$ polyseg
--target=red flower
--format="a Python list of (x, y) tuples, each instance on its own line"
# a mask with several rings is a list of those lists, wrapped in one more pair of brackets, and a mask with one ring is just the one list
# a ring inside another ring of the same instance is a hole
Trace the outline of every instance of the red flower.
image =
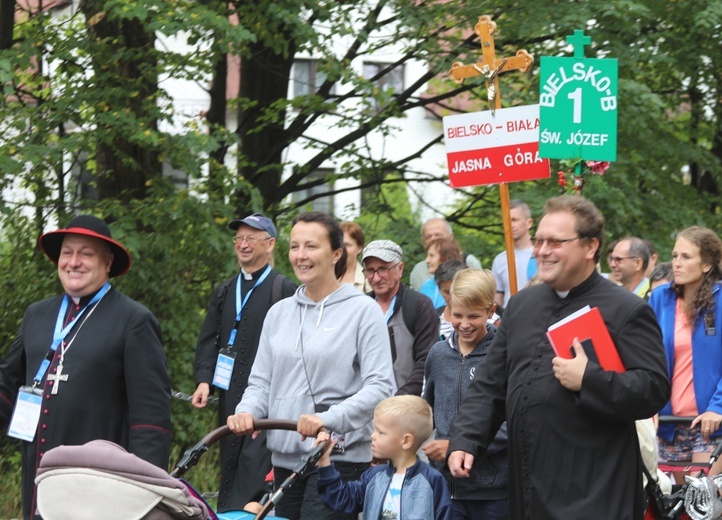
[(562, 187), (566, 187), (567, 186), (567, 182), (565, 174), (563, 171), (558, 171), (558, 185)]
[(610, 165), (610, 162), (594, 161), (586, 161), (586, 164), (590, 169), (593, 174), (602, 175), (606, 172)]

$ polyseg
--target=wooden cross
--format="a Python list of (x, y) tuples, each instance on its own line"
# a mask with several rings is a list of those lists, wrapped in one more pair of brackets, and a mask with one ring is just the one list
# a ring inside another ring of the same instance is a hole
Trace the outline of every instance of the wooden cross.
[[(493, 34), (496, 30), (496, 24), (489, 15), (482, 15), (474, 28), (475, 33), (479, 36), (482, 53), (482, 61), (469, 65), (458, 62), (453, 63), (449, 75), (458, 83), (463, 83), (465, 78), (482, 75), (486, 81), (489, 107), (494, 114), (495, 109), (501, 108), (501, 98), (499, 88), (498, 74), (509, 71), (518, 70), (524, 73), (534, 61), (533, 57), (525, 50), (519, 50), (513, 58), (496, 59)], [(509, 287), (510, 294), (514, 295), (518, 291), (513, 237), (511, 228), (510, 205), (509, 189), (507, 183), (500, 183), (500, 197), (508, 267)]]
[(449, 74), (457, 83), (463, 83), (465, 78), (483, 75), (487, 86), (489, 103), (491, 109), (501, 108), (501, 100), (499, 92), (498, 74), (509, 71), (516, 70), (525, 72), (535, 59), (525, 50), (519, 50), (513, 58), (496, 59), (493, 34), (496, 30), (496, 23), (492, 21), (490, 15), (482, 15), (473, 30), (479, 36), (482, 53), (482, 61), (469, 65), (458, 62), (453, 63)]
[(49, 374), (47, 379), (54, 382), (53, 388), (50, 394), (54, 395), (58, 394), (59, 387), (61, 381), (67, 381), (69, 376), (66, 374), (62, 374), (63, 369), (63, 365), (59, 363), (57, 370), (55, 374)]

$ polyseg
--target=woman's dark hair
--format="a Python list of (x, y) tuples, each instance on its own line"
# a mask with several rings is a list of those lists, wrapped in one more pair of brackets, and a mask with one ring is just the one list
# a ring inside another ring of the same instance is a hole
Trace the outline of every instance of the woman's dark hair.
[[(711, 265), (710, 270), (704, 273), (702, 282), (695, 292), (685, 311), (686, 316), (694, 322), (700, 320), (707, 311), (714, 312), (714, 298), (712, 292), (715, 284), (722, 276), (720, 265), (722, 258), (722, 240), (710, 229), (698, 226), (693, 226), (682, 231), (677, 235), (677, 239), (683, 238), (699, 248), (702, 263)], [(679, 286), (672, 281), (672, 287), (680, 298), (684, 293), (684, 286)]]
[(343, 231), (338, 222), (332, 215), (317, 211), (312, 211), (301, 214), (293, 220), (292, 225), (294, 226), (299, 222), (314, 223), (318, 223), (326, 228), (329, 241), (332, 250), (342, 249), (342, 255), (335, 265), (334, 272), (337, 279), (341, 278), (346, 273), (347, 256), (347, 252), (343, 242)]

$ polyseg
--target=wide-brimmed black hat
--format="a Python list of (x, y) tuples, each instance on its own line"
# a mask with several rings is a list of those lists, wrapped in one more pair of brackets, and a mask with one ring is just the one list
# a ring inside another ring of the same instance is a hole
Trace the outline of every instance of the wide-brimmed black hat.
[(46, 233), (39, 238), (39, 244), (44, 253), (57, 265), (64, 237), (68, 234), (75, 234), (89, 236), (102, 240), (108, 244), (114, 256), (113, 262), (110, 269), (109, 277), (115, 277), (123, 275), (130, 269), (131, 261), (130, 255), (126, 248), (118, 242), (112, 239), (110, 229), (106, 223), (99, 218), (89, 215), (81, 215), (72, 219), (66, 228)]

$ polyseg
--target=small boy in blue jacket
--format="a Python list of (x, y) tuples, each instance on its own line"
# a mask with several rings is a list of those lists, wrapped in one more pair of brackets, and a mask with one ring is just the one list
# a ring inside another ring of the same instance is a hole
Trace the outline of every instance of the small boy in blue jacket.
[[(417, 458), (417, 452), (433, 431), (432, 410), (423, 398), (412, 395), (403, 395), (387, 398), (380, 402), (374, 413), (374, 430), (371, 437), (373, 456), (378, 459), (389, 459), (388, 463), (374, 466), (362, 474), (360, 480), (343, 483), (340, 475), (330, 461), (331, 446), (319, 461), (318, 492), (325, 505), (333, 510), (347, 514), (363, 513), (363, 520), (403, 520), (409, 518), (424, 520), (453, 520), (453, 511), (445, 478), (436, 470)], [(328, 433), (320, 432), (315, 445), (329, 439)]]

